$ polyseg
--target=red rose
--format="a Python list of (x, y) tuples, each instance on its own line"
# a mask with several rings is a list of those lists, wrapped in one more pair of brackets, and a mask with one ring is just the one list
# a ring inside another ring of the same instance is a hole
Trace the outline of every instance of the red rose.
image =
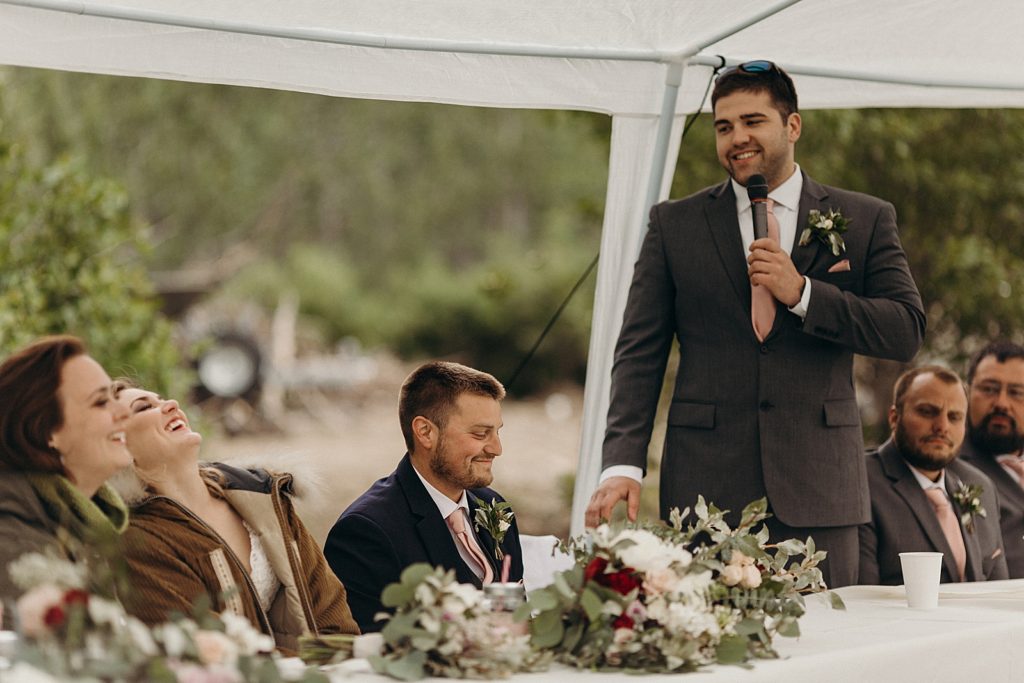
[(59, 606), (53, 606), (46, 610), (43, 619), (44, 623), (47, 627), (52, 629), (61, 626), (65, 620), (65, 611)]
[(635, 622), (632, 618), (624, 614), (622, 614), (615, 619), (613, 623), (613, 628), (618, 629), (623, 628), (633, 630)]
[(584, 578), (588, 581), (604, 573), (608, 563), (607, 559), (600, 557), (596, 557), (590, 561), (590, 562), (585, 569)]
[(636, 578), (631, 568), (627, 568), (617, 572), (599, 577), (598, 582), (609, 587), (616, 592), (620, 594), (625, 595), (629, 593), (634, 589), (640, 586), (640, 580)]
[(89, 599), (89, 593), (80, 589), (70, 589), (65, 594), (63, 599), (65, 606), (78, 605), (87, 606)]

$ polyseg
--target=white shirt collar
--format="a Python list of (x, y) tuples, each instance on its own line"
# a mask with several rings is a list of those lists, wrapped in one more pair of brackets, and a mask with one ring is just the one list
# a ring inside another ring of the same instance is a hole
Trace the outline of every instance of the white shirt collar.
[(946, 494), (945, 479), (945, 470), (943, 469), (940, 474), (938, 480), (934, 482), (920, 472), (914, 467), (907, 463), (908, 467), (923, 490), (934, 488), (940, 488)]
[[(769, 193), (769, 197), (778, 205), (794, 212), (799, 211), (799, 204), (803, 183), (803, 178), (801, 170), (798, 164), (794, 164), (794, 171), (790, 177), (777, 188)], [(735, 179), (731, 179), (732, 186), (736, 198), (737, 214), (750, 210), (750, 201), (745, 187), (739, 184)]]
[(427, 492), (437, 507), (443, 519), (447, 519), (450, 514), (460, 507), (464, 509), (468, 519), (469, 510), (467, 493), (464, 489), (458, 502), (456, 502), (437, 489), (424, 478), (413, 465), (414, 471), (422, 483)]

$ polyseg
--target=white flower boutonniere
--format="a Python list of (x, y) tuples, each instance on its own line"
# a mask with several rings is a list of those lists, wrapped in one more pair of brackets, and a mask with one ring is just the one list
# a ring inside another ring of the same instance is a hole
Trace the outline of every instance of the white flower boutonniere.
[(839, 212), (833, 209), (829, 209), (828, 213), (824, 214), (815, 208), (809, 212), (808, 223), (800, 236), (799, 246), (807, 246), (812, 238), (816, 238), (828, 247), (834, 255), (838, 256), (847, 249), (841, 235), (846, 232), (850, 221)]
[(478, 531), (482, 528), (486, 530), (495, 541), (495, 558), (499, 561), (503, 559), (504, 554), (500, 546), (512, 522), (514, 514), (510, 503), (502, 501), (495, 501), (489, 504), (480, 499), (474, 517), (474, 528)]
[(973, 533), (975, 516), (979, 516), (982, 518), (987, 518), (987, 513), (980, 501), (980, 496), (983, 491), (982, 485), (973, 484), (969, 485), (961, 481), (953, 496), (961, 512), (961, 522), (969, 533)]

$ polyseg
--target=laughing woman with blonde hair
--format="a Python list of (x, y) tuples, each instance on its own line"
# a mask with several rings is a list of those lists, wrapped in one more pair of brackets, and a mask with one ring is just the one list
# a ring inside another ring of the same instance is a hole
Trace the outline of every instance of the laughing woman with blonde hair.
[(202, 436), (193, 430), (178, 403), (137, 387), (119, 386), (115, 393), (130, 415), (125, 426), (128, 447), (134, 459), (134, 472), (143, 486), (143, 492), (133, 501), (131, 524), (124, 536), (124, 549), (133, 590), (127, 604), (129, 611), (148, 623), (162, 623), (174, 611), (189, 613), (198, 598), (207, 599), (215, 612), (231, 612), (247, 617), (256, 628), (273, 637), (278, 648), (290, 652), (297, 650), (299, 637), (306, 634), (359, 633), (347, 603), (344, 587), (328, 567), (321, 550), (295, 512), (291, 499), (291, 476), (237, 468), (221, 464), (200, 466), (198, 459)]

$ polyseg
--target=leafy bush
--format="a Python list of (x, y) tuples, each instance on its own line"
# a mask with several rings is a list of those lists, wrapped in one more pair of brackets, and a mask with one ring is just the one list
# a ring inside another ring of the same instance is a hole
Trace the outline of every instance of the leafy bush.
[(171, 338), (171, 328), (155, 309), (152, 287), (139, 260), (146, 247), (144, 231), (132, 220), (124, 191), (111, 181), (89, 177), (75, 161), (64, 159), (40, 168), (27, 163), (23, 148), (0, 135), (0, 243), (0, 357), (44, 334), (75, 333), (86, 341), (91, 353), (113, 375), (129, 374), (161, 392), (182, 392), (187, 377), (180, 368), (180, 358)]

